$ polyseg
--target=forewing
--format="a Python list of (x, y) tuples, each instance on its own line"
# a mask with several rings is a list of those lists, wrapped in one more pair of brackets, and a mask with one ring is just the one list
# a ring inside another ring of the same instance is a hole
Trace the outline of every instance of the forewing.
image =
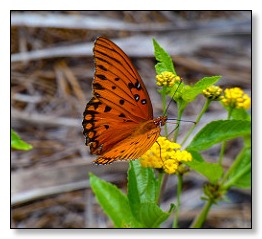
[(106, 38), (101, 37), (96, 40), (94, 48), (95, 65), (96, 65), (95, 77), (93, 85), (93, 93), (95, 97), (108, 106), (124, 114), (128, 118), (136, 122), (137, 122), (153, 119), (153, 114), (151, 102), (145, 86), (141, 78), (128, 57), (118, 46)]

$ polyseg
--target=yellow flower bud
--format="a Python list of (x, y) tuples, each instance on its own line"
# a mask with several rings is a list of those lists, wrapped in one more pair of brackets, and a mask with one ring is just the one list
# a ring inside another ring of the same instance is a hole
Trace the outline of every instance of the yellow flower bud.
[(157, 75), (156, 78), (157, 82), (155, 83), (159, 86), (165, 86), (172, 87), (176, 82), (181, 80), (181, 78), (180, 77), (175, 75), (174, 73), (170, 72), (162, 72), (162, 73)]
[(214, 101), (219, 100), (221, 99), (222, 89), (218, 86), (213, 85), (211, 86), (206, 89), (202, 91), (203, 95), (207, 98)]

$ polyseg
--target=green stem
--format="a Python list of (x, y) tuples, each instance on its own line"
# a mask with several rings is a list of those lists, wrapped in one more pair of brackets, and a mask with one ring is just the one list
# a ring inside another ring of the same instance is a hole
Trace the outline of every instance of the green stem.
[(196, 126), (199, 122), (203, 115), (206, 111), (211, 102), (211, 100), (207, 99), (204, 106), (203, 107), (197, 118), (195, 123), (190, 129), (185, 137), (182, 142), (181, 145), (183, 145), (191, 134), (193, 130), (194, 130)]
[[(231, 166), (230, 168), (224, 176), (221, 182), (221, 186), (220, 188), (224, 190), (224, 193), (236, 182), (244, 175), (248, 172), (249, 172), (251, 168), (251, 164), (248, 165), (243, 169), (239, 172), (233, 177), (225, 183), (232, 171), (238, 166), (242, 159), (243, 158), (242, 155), (245, 151), (245, 149), (243, 149), (234, 162)], [(190, 227), (193, 228), (200, 228), (203, 224), (206, 219), (208, 213), (211, 207), (214, 202), (215, 201), (210, 198), (209, 198), (198, 217), (196, 218), (195, 219)]]
[(156, 199), (156, 203), (158, 203), (160, 199), (160, 195), (163, 182), (163, 180), (164, 172), (161, 170), (158, 171), (157, 187)]
[(181, 174), (177, 174), (178, 181), (177, 188), (177, 194), (176, 211), (175, 216), (173, 224), (173, 228), (178, 228), (178, 224), (180, 209), (181, 202), (180, 200), (182, 191), (183, 179), (183, 175)]
[(244, 175), (248, 172), (249, 172), (251, 168), (251, 164), (248, 165), (243, 169), (239, 172), (232, 178), (226, 183), (223, 185), (223, 189), (227, 190), (236, 182)]
[(206, 219), (208, 213), (213, 203), (213, 200), (212, 199), (208, 199), (208, 201), (207, 201), (199, 215), (195, 219), (191, 225), (190, 228), (201, 228), (203, 224)]
[(226, 145), (226, 141), (223, 141), (221, 145), (220, 153), (218, 163), (220, 165), (222, 165), (222, 162), (224, 155)]
[[(223, 141), (221, 145), (220, 156), (219, 154), (218, 164), (221, 165), (222, 165), (222, 161), (224, 157), (224, 154), (226, 145), (226, 141)], [(232, 111), (234, 109), (230, 108), (229, 107), (227, 119), (228, 121), (231, 117)]]
[(226, 180), (228, 179), (229, 175), (233, 174), (232, 173), (241, 162), (243, 158), (243, 154), (244, 154), (246, 150), (245, 146), (238, 155), (234, 161), (231, 166), (227, 171), (225, 175), (223, 177), (220, 183), (221, 185), (225, 184)]

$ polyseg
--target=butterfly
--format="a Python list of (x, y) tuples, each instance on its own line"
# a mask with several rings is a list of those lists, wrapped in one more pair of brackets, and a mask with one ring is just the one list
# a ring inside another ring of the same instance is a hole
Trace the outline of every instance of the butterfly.
[(137, 159), (147, 151), (156, 142), (161, 130), (161, 126), (165, 125), (167, 118), (165, 115), (154, 119), (152, 104), (145, 86), (140, 76), (136, 70), (128, 56), (114, 43), (105, 37), (98, 37), (94, 44), (94, 49), (95, 71), (93, 85), (93, 97), (87, 104), (83, 116), (83, 133), (86, 139), (86, 145), (90, 147), (91, 154), (95, 154), (99, 156), (94, 162), (97, 164), (107, 164), (117, 160), (122, 160)]

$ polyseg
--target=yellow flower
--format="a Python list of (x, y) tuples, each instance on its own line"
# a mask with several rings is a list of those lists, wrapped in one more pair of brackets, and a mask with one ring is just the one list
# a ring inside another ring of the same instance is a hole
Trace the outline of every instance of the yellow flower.
[(165, 160), (163, 167), (164, 171), (169, 174), (171, 174), (175, 173), (177, 169), (179, 164), (172, 159), (169, 159)]
[(221, 102), (226, 106), (233, 108), (237, 108), (249, 109), (251, 104), (251, 100), (249, 96), (246, 94), (244, 92), (241, 88), (237, 87), (233, 88), (229, 88), (225, 89), (224, 94), (224, 96), (222, 96)]
[(172, 87), (176, 82), (181, 80), (181, 78), (180, 77), (175, 75), (174, 73), (170, 72), (162, 72), (162, 73), (157, 75), (156, 78), (157, 82), (155, 83), (159, 86), (165, 86)]
[(205, 97), (211, 100), (219, 100), (221, 99), (222, 89), (218, 86), (213, 85), (204, 90), (202, 92)]
[(166, 173), (171, 174), (175, 173), (181, 161), (191, 161), (192, 159), (192, 155), (188, 152), (184, 150), (181, 150), (181, 145), (178, 144), (173, 142), (170, 142), (167, 138), (160, 136), (157, 141), (158, 142), (154, 143), (150, 150), (149, 150), (144, 154), (141, 156), (140, 161), (142, 166), (145, 167), (162, 168)]

